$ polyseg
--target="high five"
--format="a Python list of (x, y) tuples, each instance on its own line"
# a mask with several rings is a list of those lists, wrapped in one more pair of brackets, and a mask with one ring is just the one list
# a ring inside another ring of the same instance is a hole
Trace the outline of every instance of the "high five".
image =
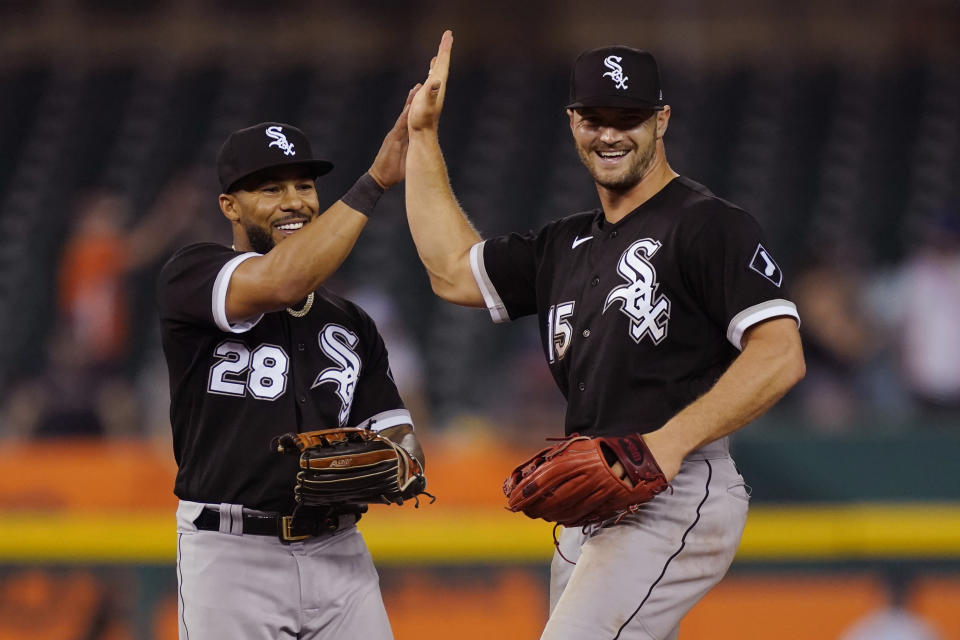
[(461, 305), (479, 307), (484, 306), (484, 299), (471, 271), (470, 262), (470, 251), (481, 239), (460, 208), (452, 192), (438, 137), (438, 127), (446, 91), (453, 37), (452, 32), (446, 31), (443, 35), (437, 54), (431, 61), (429, 75), (413, 99), (408, 116), (408, 127), (410, 138), (407, 159), (406, 209), (411, 231), (420, 257), (427, 270), (433, 291), (443, 299)]

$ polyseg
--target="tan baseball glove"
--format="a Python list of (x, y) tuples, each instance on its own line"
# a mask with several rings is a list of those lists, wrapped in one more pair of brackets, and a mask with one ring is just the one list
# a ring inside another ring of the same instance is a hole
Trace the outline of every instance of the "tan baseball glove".
[(300, 433), (289, 433), (274, 439), (272, 446), (280, 453), (300, 454), (300, 458), (295, 491), (296, 501), (305, 506), (323, 506), (335, 504), (367, 504), (371, 503), (400, 504), (409, 499), (418, 500), (419, 495), (433, 496), (425, 492), (426, 482), (420, 462), (403, 448), (375, 431), (357, 428), (338, 428)]

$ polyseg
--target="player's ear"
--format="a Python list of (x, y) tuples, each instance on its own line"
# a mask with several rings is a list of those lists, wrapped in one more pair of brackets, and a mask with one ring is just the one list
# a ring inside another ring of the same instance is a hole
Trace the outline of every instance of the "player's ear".
[(239, 207), (236, 196), (229, 194), (221, 193), (219, 197), (219, 207), (224, 216), (232, 222), (238, 222), (240, 218)]
[(662, 110), (656, 111), (656, 138), (662, 138), (667, 130), (670, 116), (670, 105), (665, 105)]
[(575, 131), (574, 130), (575, 114), (574, 110), (568, 108), (566, 111), (568, 115), (571, 132)]

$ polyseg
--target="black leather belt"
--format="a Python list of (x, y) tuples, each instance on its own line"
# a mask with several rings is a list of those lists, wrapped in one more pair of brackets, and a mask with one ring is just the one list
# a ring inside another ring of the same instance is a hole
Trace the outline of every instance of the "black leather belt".
[[(303, 540), (309, 537), (332, 533), (340, 529), (340, 516), (349, 514), (355, 516), (355, 523), (367, 509), (367, 505), (346, 505), (328, 508), (306, 508), (298, 507), (293, 515), (286, 515), (266, 513), (252, 513), (245, 510), (242, 515), (242, 524), (243, 534), (278, 536), (281, 541), (288, 542)], [(216, 508), (205, 506), (198, 517), (193, 522), (199, 530), (220, 531), (220, 513)]]

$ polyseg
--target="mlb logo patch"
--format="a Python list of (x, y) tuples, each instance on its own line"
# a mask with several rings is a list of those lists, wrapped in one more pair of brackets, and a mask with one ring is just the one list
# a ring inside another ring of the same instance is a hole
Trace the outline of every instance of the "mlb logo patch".
[(750, 263), (750, 268), (766, 278), (776, 286), (780, 288), (782, 281), (782, 273), (778, 265), (768, 251), (759, 243)]

